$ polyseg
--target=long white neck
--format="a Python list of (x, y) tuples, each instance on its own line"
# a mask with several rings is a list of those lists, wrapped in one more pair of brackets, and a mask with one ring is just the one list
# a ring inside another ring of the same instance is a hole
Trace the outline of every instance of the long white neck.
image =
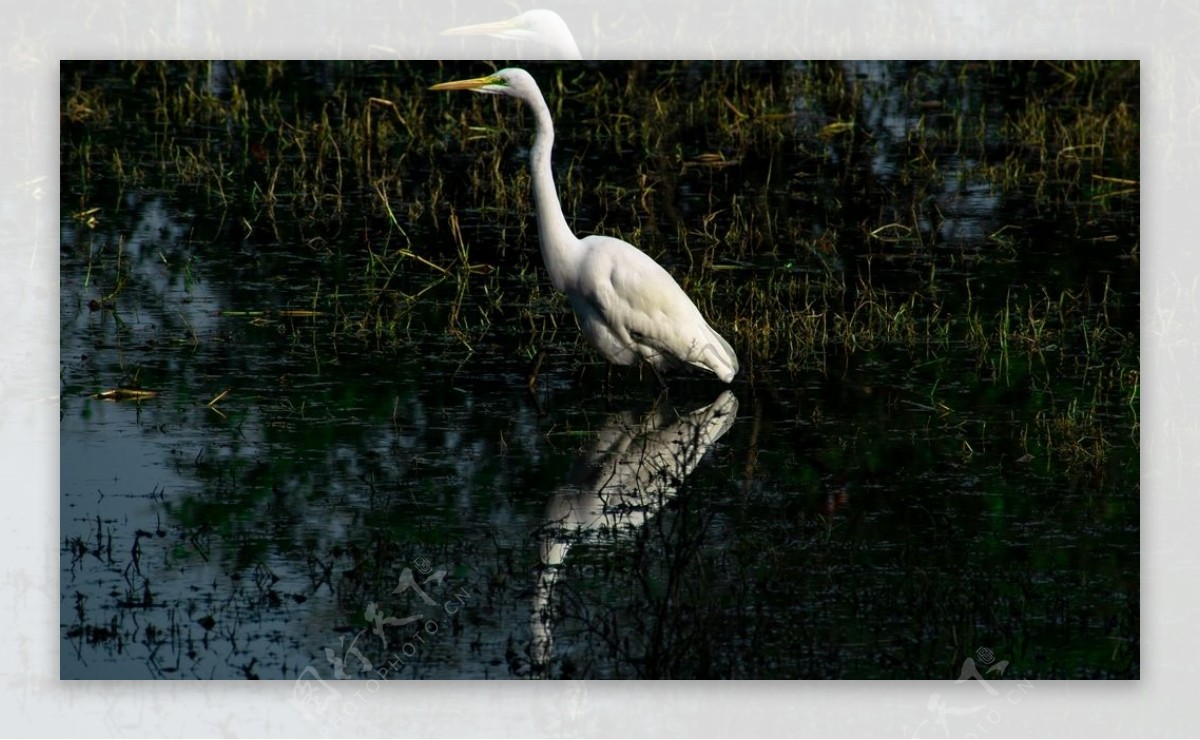
[(535, 205), (541, 251), (546, 269), (555, 288), (560, 291), (565, 291), (569, 276), (574, 274), (573, 266), (579, 255), (579, 241), (571, 231), (565, 219), (557, 195), (551, 167), (551, 154), (554, 138), (553, 127), (549, 109), (540, 93), (535, 98), (525, 101), (530, 105), (536, 120), (536, 131), (530, 157), (533, 195)]

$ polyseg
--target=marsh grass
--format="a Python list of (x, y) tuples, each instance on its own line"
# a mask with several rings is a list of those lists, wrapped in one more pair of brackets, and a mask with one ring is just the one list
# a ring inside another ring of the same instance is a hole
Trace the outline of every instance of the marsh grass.
[[(558, 123), (555, 176), (566, 213), (578, 231), (608, 233), (632, 241), (666, 265), (743, 358), (753, 381), (828, 367), (829, 357), (895, 347), (921, 358), (972, 352), (980, 372), (1004, 374), (1015, 356), (1050, 356), (1084, 374), (1120, 379), (1137, 375), (1136, 282), (1075, 270), (1038, 280), (1067, 247), (1039, 244), (1049, 233), (1136, 272), (1139, 165), (1137, 63), (990, 63), (890, 66), (891, 80), (875, 80), (844, 65), (749, 63), (538, 66), (534, 69)], [(143, 63), (109, 64), (129, 82), (123, 89), (96, 86), (90, 65), (62, 65), (63, 202), (94, 229), (116, 202), (106, 192), (154, 186), (194, 196), (219, 215), (228, 239), (277, 244), (350, 266), (335, 286), (313, 279), (303, 308), (328, 314), (330, 331), (379, 345), (408, 345), (434, 324), (466, 355), (507, 345), (529, 359), (551, 342), (582, 344), (570, 327), (569, 306), (542, 279), (525, 157), (531, 134), (528, 111), (500, 97), (430, 93), (429, 83), (486, 72), (486, 65), (381, 65), (332, 76), (286, 63)], [(1050, 411), (1038, 428), (1073, 460), (1103, 457), (1097, 410), (1078, 403)], [(978, 240), (950, 236), (964, 203), (1021, 196), (1030, 218), (990, 224)], [(83, 246), (100, 303), (119, 312), (124, 279), (119, 250)], [(1111, 394), (1132, 408), (1137, 385), (1111, 379)], [(903, 128), (877, 118), (879, 100), (903, 114)], [(879, 151), (895, 152), (903, 168), (871, 167)]]

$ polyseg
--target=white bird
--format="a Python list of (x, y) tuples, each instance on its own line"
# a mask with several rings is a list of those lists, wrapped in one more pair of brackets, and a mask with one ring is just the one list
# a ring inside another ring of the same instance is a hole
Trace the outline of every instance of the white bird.
[(536, 9), (527, 11), (507, 20), (456, 27), (442, 31), (440, 35), (453, 36), (475, 36), (484, 35), (507, 40), (534, 42), (553, 54), (548, 58), (571, 60), (583, 59), (573, 36), (564, 20), (556, 13), (550, 10)]
[(585, 336), (611, 363), (628, 366), (643, 359), (657, 371), (686, 363), (713, 373), (726, 383), (732, 382), (740, 367), (731, 345), (714, 331), (671, 275), (646, 254), (625, 241), (595, 234), (579, 239), (572, 232), (565, 219), (555, 189), (551, 166), (551, 153), (554, 135), (550, 112), (535, 80), (523, 69), (508, 68), (486, 77), (436, 84), (431, 90), (464, 90), (517, 97), (531, 107), (537, 123), (530, 159), (533, 192), (542, 256), (553, 286), (567, 295)]

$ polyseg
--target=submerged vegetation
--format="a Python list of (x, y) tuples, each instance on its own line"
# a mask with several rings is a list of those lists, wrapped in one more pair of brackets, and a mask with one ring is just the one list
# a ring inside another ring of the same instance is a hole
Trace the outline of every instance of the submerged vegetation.
[[(873, 525), (897, 533), (904, 567), (978, 575), (952, 594), (946, 581), (902, 578), (892, 595), (937, 614), (937, 639), (954, 640), (952, 659), (929, 651), (882, 658), (845, 650), (845, 664), (808, 653), (807, 665), (852, 676), (947, 677), (990, 627), (1012, 635), (1027, 617), (1057, 636), (1077, 617), (1103, 640), (1087, 644), (1089, 671), (1039, 667), (1023, 675), (1137, 675), (1137, 487), (1139, 383), (1139, 67), (1137, 62), (955, 62), (918, 63), (529, 63), (556, 120), (555, 175), (564, 213), (576, 232), (611, 234), (637, 245), (665, 266), (739, 355), (740, 425), (724, 441), (738, 450), (735, 502), (719, 500), (710, 520), (739, 522), (727, 550), (698, 548), (682, 593), (662, 594), (648, 575), (642, 584), (660, 612), (635, 612), (638, 620), (656, 621), (680, 597), (724, 635), (740, 625), (792, 620), (782, 601), (836, 617), (837, 608), (796, 596), (817, 577), (864, 584), (854, 597), (877, 604), (895, 552), (860, 553)], [(189, 535), (167, 561), (185, 560), (196, 541), (209, 553), (230, 530), (240, 536), (229, 570), (258, 573), (272, 547), (330, 580), (340, 567), (364, 603), (390, 578), (381, 551), (407, 561), (428, 550), (396, 537), (414, 518), (402, 505), (412, 490), (440, 503), (417, 542), (446, 549), (460, 501), (452, 463), (399, 446), (380, 456), (371, 442), (354, 465), (328, 454), (356, 419), (401, 438), (408, 423), (395, 383), (449, 417), (433, 428), (479, 427), (487, 474), (541, 490), (547, 475), (513, 459), (540, 447), (516, 435), (511, 402), (474, 403), (480, 386), (503, 384), (519, 399), (531, 367), (590, 394), (609, 370), (583, 339), (541, 266), (527, 164), (533, 124), (525, 107), (497, 97), (431, 94), (430, 84), (488, 73), (488, 63), (63, 62), (61, 80), (63, 312), (97, 317), (90, 347), (119, 352), (116, 371), (64, 354), (64, 397), (159, 392), (153, 402), (195, 409), (228, 440), (220, 455), (172, 452), (172, 467), (189, 471), (210, 492), (171, 509)], [(1014, 479), (1030, 491), (1052, 480), (1084, 501), (1060, 517), (1081, 532), (1116, 532), (1119, 543), (1096, 581), (1069, 554), (980, 518), (978, 550), (940, 536), (982, 510), (1048, 521), (1049, 494), (1005, 496)], [(354, 480), (383, 524), (366, 527), (362, 548), (302, 539), (286, 503), (321, 501), (345, 479)], [(152, 306), (148, 275), (166, 274), (189, 295), (206, 285), (222, 285), (220, 326), (206, 330), (177, 306)], [(776, 578), (753, 617), (714, 596), (718, 558), (748, 584)], [(542, 446), (569, 453), (598, 423), (577, 408), (538, 431)], [(492, 558), (496, 594), (525, 554), (478, 541), (460, 545), (477, 560)], [(202, 389), (173, 380), (174, 362), (148, 359), (148, 349), (201, 357)], [(1084, 614), (1052, 600), (1053, 567), (1078, 578)], [(134, 240), (126, 214), (157, 197), (174, 216), (154, 221)], [(923, 464), (952, 470), (961, 499), (936, 501)], [(70, 567), (105, 530), (98, 521), (68, 542)], [(641, 550), (606, 561), (631, 579), (644, 571)], [(312, 470), (282, 454), (256, 456), (255, 444), (296, 445)], [(83, 619), (71, 634), (111, 639), (109, 622)], [(869, 644), (888, 615), (851, 629), (855, 644)], [(161, 310), (149, 338), (128, 328), (150, 309)], [(270, 348), (257, 366), (237, 353), (250, 342)], [(876, 505), (858, 518), (843, 515), (847, 499)], [(1015, 552), (999, 572), (984, 555), (1007, 548)], [(690, 660), (710, 649), (698, 638), (680, 647)], [(450, 368), (432, 389), (424, 373), (433, 364)], [(319, 377), (330, 366), (346, 370), (342, 383)], [(735, 673), (776, 676), (766, 664)], [(664, 657), (665, 675), (690, 674)], [(806, 626), (808, 650), (825, 641)], [(271, 540), (254, 523), (274, 520)], [(1027, 667), (1041, 648), (1029, 641)]]

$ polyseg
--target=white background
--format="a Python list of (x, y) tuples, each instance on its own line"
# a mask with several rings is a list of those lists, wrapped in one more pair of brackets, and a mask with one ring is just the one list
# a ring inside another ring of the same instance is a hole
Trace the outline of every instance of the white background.
[[(780, 0), (609, 0), (605, 3), (400, 0), (351, 4), (249, 0), (217, 2), (129, 0), (108, 3), (6, 2), (0, 25), (0, 502), (0, 732), (16, 735), (320, 735), (323, 728), (306, 720), (290, 703), (292, 683), (59, 682), (58, 315), (58, 60), (65, 58), (446, 58), (480, 50), (435, 33), (449, 26), (502, 19), (533, 7), (555, 8), (567, 19), (586, 58), (1136, 58), (1142, 60), (1142, 543), (1142, 681), (995, 683), (995, 697), (976, 682), (953, 682), (527, 683), (359, 684), (344, 693), (333, 735), (671, 735), (696, 737), (755, 735), (980, 736), (1156, 736), (1200, 733), (1200, 704), (1193, 699), (1200, 667), (1197, 633), (1200, 426), (1197, 225), (1200, 220), (1200, 2), (1176, 0), (1027, 0), (988, 3), (962, 0), (795, 2)], [(951, 708), (988, 707), (938, 726), (935, 703)]]

